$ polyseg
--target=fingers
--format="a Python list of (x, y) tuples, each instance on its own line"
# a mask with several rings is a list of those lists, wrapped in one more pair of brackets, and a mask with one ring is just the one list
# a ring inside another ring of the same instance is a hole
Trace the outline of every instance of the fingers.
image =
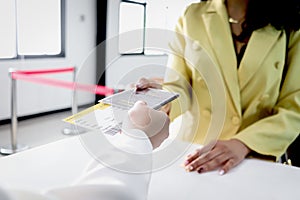
[(249, 149), (241, 142), (235, 139), (225, 141), (217, 141), (211, 149), (212, 144), (205, 146), (201, 149), (195, 150), (197, 151), (188, 156), (184, 164), (186, 171), (196, 171), (199, 173), (201, 173), (214, 170), (219, 169), (219, 174), (222, 175), (226, 173), (231, 169), (240, 163), (246, 156), (249, 152)]
[(136, 126), (135, 128), (138, 128), (143, 130), (147, 130), (151, 129), (151, 131), (154, 134), (162, 129), (167, 120), (169, 120), (168, 116), (164, 112), (155, 110), (147, 106), (147, 103), (143, 101), (137, 101), (134, 105), (128, 112), (128, 116), (132, 124)]
[(219, 171), (219, 174), (222, 175), (226, 173), (231, 169), (237, 165), (239, 163), (235, 163), (234, 160), (235, 159), (229, 159)]
[(202, 149), (198, 149), (193, 153), (188, 155), (186, 161), (184, 162), (184, 166), (185, 166), (187, 170), (193, 170), (192, 168), (190, 169), (188, 168), (190, 167), (186, 167), (189, 165), (195, 160), (202, 157), (204, 155), (203, 152), (204, 152), (203, 149), (202, 147)]
[(202, 157), (206, 155), (207, 153), (213, 149), (216, 143), (216, 141), (213, 141), (211, 142), (207, 145), (199, 149), (195, 149), (197, 150), (193, 153), (187, 156), (187, 158), (184, 164), (186, 165), (190, 163), (194, 160), (198, 158), (198, 157)]
[(207, 171), (215, 170), (216, 169), (223, 163), (228, 159), (228, 156), (222, 154), (224, 153), (218, 149), (214, 149), (208, 153), (203, 154), (192, 161), (186, 166), (186, 170), (189, 171), (198, 171), (199, 173)]
[(188, 155), (186, 159), (186, 162), (184, 163), (188, 164), (192, 162), (194, 160), (199, 158), (203, 158), (205, 156), (212, 150), (213, 150), (214, 146), (216, 142), (212, 143), (212, 142), (208, 144), (209, 145), (204, 146), (201, 148), (196, 149), (194, 153)]
[(167, 130), (169, 129), (169, 125), (170, 121), (168, 117), (165, 112), (155, 110), (151, 108), (149, 113), (151, 120), (151, 124), (150, 124), (146, 127), (145, 127), (148, 131), (149, 132), (148, 136), (151, 137), (156, 135), (160, 133), (162, 130), (167, 129)]
[(162, 85), (158, 82), (152, 79), (142, 78), (141, 77), (136, 85), (136, 89), (139, 90), (143, 90), (149, 88), (151, 88), (162, 89)]
[(169, 135), (169, 128), (170, 120), (167, 115), (166, 113), (152, 109), (152, 108), (148, 107), (146, 102), (139, 101), (134, 104), (134, 106), (128, 111), (128, 115), (127, 117), (124, 121), (122, 127), (125, 131), (131, 129), (138, 129), (144, 132), (147, 136), (152, 144), (153, 148), (160, 146), (160, 145)]
[(128, 112), (128, 116), (133, 125), (140, 129), (148, 125), (151, 121), (150, 112), (150, 108), (148, 107), (146, 102), (142, 101), (137, 101), (134, 105)]
[[(220, 155), (211, 160), (207, 162), (206, 163), (199, 166), (194, 170), (198, 172), (198, 173), (202, 173), (215, 170), (219, 169), (220, 165), (221, 164), (225, 163), (227, 160), (230, 161), (230, 159), (228, 160), (229, 159), (221, 155)], [(222, 176), (224, 174), (223, 172)]]

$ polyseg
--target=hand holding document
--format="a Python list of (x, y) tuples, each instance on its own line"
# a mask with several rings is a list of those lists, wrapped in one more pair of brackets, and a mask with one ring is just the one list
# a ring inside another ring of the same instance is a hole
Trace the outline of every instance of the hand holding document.
[(158, 109), (175, 99), (178, 98), (179, 94), (166, 91), (158, 89), (153, 89), (149, 88), (141, 91), (135, 92), (135, 89), (128, 90), (112, 95), (101, 100), (95, 105), (76, 114), (64, 119), (64, 121), (90, 130), (101, 130), (105, 134), (113, 135), (120, 132), (122, 125), (123, 121), (126, 117), (129, 109), (138, 101), (142, 101), (146, 102), (149, 107), (154, 109)]
[(165, 112), (155, 110), (149, 107), (146, 102), (142, 101), (137, 101), (134, 105), (128, 112), (128, 114), (124, 121), (122, 125), (122, 133), (127, 134), (131, 136), (136, 138), (137, 136), (131, 133), (132, 129), (137, 129), (143, 131), (149, 139), (152, 145), (153, 149), (157, 148), (169, 135), (169, 126), (170, 122), (169, 118)]

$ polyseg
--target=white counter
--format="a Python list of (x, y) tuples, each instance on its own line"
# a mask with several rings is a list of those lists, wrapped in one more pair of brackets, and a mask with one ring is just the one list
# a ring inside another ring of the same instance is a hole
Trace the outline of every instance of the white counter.
[[(152, 173), (149, 191), (149, 200), (172, 199), (225, 199), (248, 200), (261, 199), (265, 200), (300, 199), (300, 168), (293, 167), (271, 162), (252, 159), (247, 159), (238, 166), (225, 175), (221, 176), (216, 171), (200, 174), (196, 172), (188, 173), (179, 165), (183, 162), (183, 157), (181, 157), (171, 165)], [(62, 140), (29, 150), (5, 157), (0, 158), (0, 185), (37, 191), (59, 186), (65, 186), (72, 183), (80, 174), (92, 157), (89, 154), (82, 145), (80, 140), (77, 136)], [(191, 149), (185, 153), (188, 153), (197, 146), (191, 146)]]

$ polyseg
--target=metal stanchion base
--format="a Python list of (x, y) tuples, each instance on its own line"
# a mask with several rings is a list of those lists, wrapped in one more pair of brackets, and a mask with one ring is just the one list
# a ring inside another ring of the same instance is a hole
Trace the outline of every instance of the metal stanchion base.
[(21, 144), (17, 144), (17, 148), (15, 149), (13, 149), (11, 145), (7, 145), (7, 146), (1, 148), (0, 151), (1, 154), (8, 155), (12, 154), (25, 150), (29, 148), (29, 146)]
[(64, 128), (62, 131), (63, 134), (66, 135), (71, 135), (69, 136), (77, 135), (81, 134), (85, 132), (85, 130), (80, 130), (76, 128), (77, 129), (73, 128)]

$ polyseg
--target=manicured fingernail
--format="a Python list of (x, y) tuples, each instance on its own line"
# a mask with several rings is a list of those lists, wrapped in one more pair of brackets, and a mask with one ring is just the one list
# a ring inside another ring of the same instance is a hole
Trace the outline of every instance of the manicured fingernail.
[(225, 173), (225, 171), (224, 170), (220, 170), (219, 173), (219, 175), (224, 175)]
[(141, 83), (137, 83), (139, 84), (136, 84), (136, 88), (139, 89), (143, 88), (144, 86), (145, 85)]
[(186, 166), (186, 171), (190, 172), (191, 171), (194, 169), (193, 166), (188, 166), (187, 168)]
[(203, 169), (202, 167), (196, 172), (201, 173), (202, 173)]
[(146, 105), (148, 104), (144, 101), (140, 100), (135, 103), (139, 104)]
[(189, 164), (189, 161), (185, 161), (184, 164), (185, 166)]

